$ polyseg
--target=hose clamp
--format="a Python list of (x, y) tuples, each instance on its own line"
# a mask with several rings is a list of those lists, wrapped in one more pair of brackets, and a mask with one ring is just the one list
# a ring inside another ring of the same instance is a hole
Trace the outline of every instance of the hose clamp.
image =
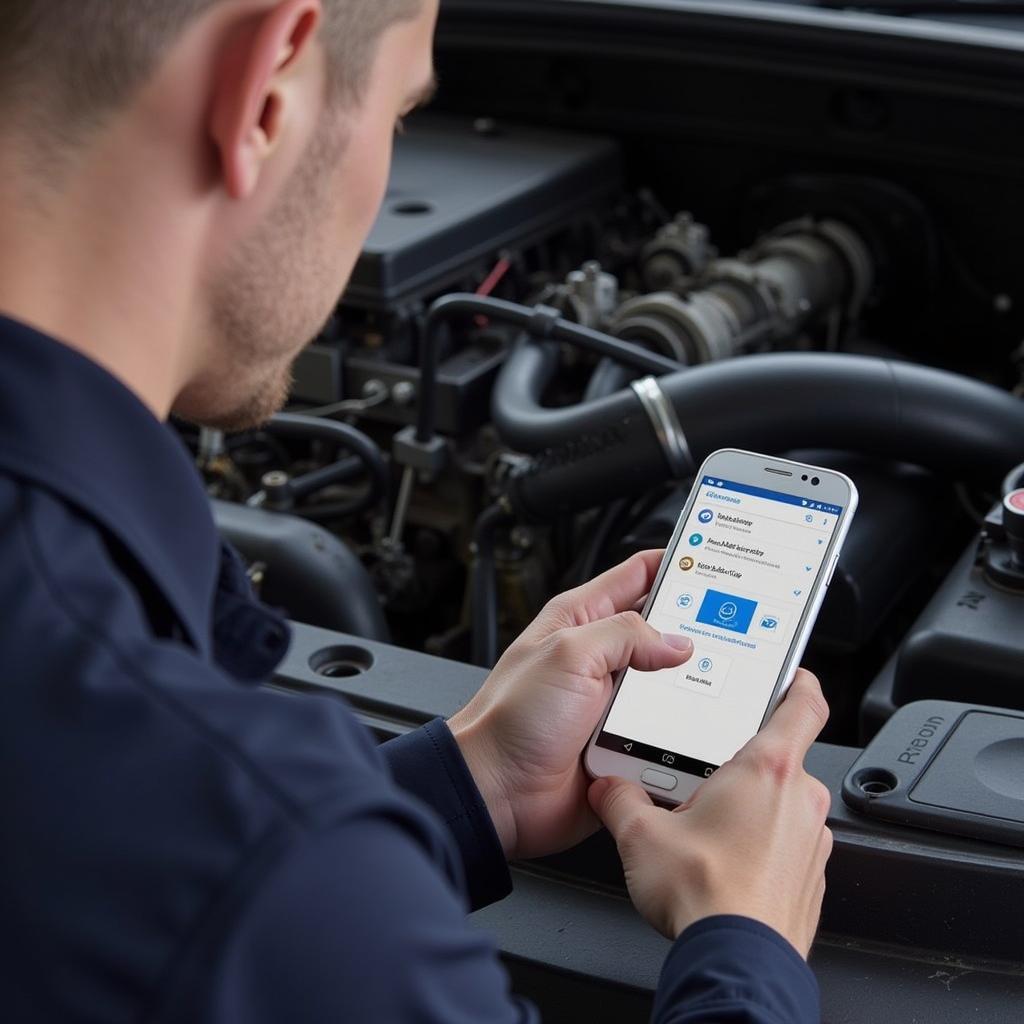
[(662, 390), (656, 378), (648, 377), (631, 383), (631, 388), (637, 396), (647, 414), (673, 474), (677, 479), (683, 479), (693, 474), (696, 468), (687, 439), (674, 408)]
[(547, 340), (552, 338), (555, 334), (558, 324), (562, 317), (562, 313), (553, 307), (542, 304), (538, 304), (530, 310), (530, 317), (524, 322), (524, 327), (528, 335), (535, 340)]

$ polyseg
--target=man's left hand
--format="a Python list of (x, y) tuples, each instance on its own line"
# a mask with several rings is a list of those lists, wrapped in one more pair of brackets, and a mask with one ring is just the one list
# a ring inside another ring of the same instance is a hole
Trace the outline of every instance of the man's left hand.
[(553, 599), (502, 657), (480, 692), (448, 722), (487, 805), (508, 857), (531, 858), (566, 850), (597, 830), (600, 824), (587, 802), (588, 780), (580, 756), (610, 699), (614, 673), (628, 665), (645, 672), (679, 666), (692, 655), (692, 642), (684, 637), (660, 635), (634, 610), (649, 592), (663, 556), (661, 552), (648, 550), (586, 584)]

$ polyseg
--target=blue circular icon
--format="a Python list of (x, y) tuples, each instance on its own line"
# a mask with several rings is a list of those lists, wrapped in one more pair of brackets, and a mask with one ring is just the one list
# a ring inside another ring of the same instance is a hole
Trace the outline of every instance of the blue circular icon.
[(699, 522), (706, 525), (712, 522), (715, 513), (709, 509), (703, 509), (698, 515)]
[(694, 547), (698, 546), (702, 544), (704, 539), (701, 533), (693, 533), (689, 538), (689, 544)]
[(738, 613), (737, 605), (733, 602), (729, 601), (722, 604), (719, 611), (719, 616), (722, 620), (727, 621), (734, 619)]
[(703, 657), (698, 663), (698, 668), (703, 672), (710, 672), (713, 667), (713, 661), (707, 657)]
[(693, 603), (693, 596), (687, 593), (679, 595), (677, 599), (677, 606), (683, 609), (687, 609), (691, 607)]

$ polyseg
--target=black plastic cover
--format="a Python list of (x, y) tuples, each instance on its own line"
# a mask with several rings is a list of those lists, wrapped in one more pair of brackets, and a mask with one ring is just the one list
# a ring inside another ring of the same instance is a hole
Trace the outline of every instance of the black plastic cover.
[(480, 260), (507, 246), (528, 244), (546, 236), (595, 203), (611, 197), (620, 189), (620, 154), (616, 144), (600, 137), (491, 125), (483, 131), (468, 118), (417, 118), (407, 133), (397, 139), (391, 180), (382, 211), (357, 265), (344, 300), (347, 306), (381, 309), (454, 283)]
[(976, 562), (977, 546), (975, 542), (964, 553), (908, 634), (896, 661), (892, 690), (893, 702), (898, 706), (922, 699), (944, 698), (1024, 710), (1024, 595), (993, 585)]
[(843, 781), (843, 799), (847, 805), (865, 815), (900, 824), (1024, 847), (1024, 714), (1003, 709), (943, 701), (920, 701), (902, 707), (886, 724), (860, 756)]

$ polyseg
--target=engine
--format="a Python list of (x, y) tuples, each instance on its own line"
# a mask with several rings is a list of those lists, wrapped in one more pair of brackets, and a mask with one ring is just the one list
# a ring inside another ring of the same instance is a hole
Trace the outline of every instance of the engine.
[[(300, 622), (489, 667), (549, 598), (639, 550), (666, 544), (702, 457), (720, 446), (751, 448), (830, 466), (852, 475), (863, 499), (808, 653), (834, 707), (829, 739), (852, 744), (868, 739), (904, 702), (936, 696), (1023, 708), (1024, 695), (1013, 681), (1024, 649), (1019, 628), (977, 635), (971, 609), (997, 606), (1007, 622), (1019, 622), (1024, 576), (1016, 520), (1000, 499), (1023, 481), (1024, 406), (1010, 391), (1021, 383), (1009, 358), (983, 382), (968, 350), (954, 367), (944, 354), (909, 351), (888, 327), (939, 285), (932, 242), (940, 232), (921, 203), (902, 188), (880, 180), (822, 173), (771, 177), (751, 183), (720, 241), (715, 219), (644, 187), (619, 142), (597, 135), (522, 127), (487, 119), (425, 117), (398, 140), (393, 178), (384, 209), (334, 317), (296, 365), (291, 407), (260, 431), (237, 436), (181, 428), (207, 481), (220, 529), (245, 555), (262, 596)], [(326, 675), (354, 671), (343, 659), (324, 667)]]

